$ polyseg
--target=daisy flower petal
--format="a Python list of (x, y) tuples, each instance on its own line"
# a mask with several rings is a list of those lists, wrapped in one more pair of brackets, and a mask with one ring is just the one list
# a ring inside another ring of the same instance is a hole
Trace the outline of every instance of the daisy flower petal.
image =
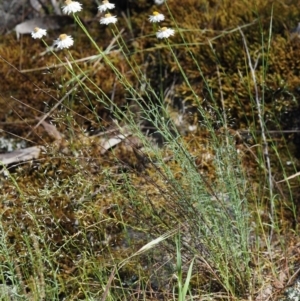
[(54, 41), (54, 47), (58, 47), (56, 48), (61, 49), (68, 48), (74, 44), (74, 41), (72, 37), (65, 34), (61, 34), (58, 39)]
[(173, 29), (165, 27), (161, 28), (156, 34), (157, 38), (161, 39), (165, 38), (169, 38), (169, 37), (174, 35), (175, 33), (175, 31)]
[(44, 35), (45, 37), (47, 33), (46, 29), (42, 29), (37, 27), (36, 26), (31, 34), (32, 38), (37, 39), (41, 39)]
[(66, 5), (62, 7), (63, 13), (66, 14), (74, 13), (79, 12), (82, 10), (82, 4), (76, 1), (66, 0), (65, 3)]
[(163, 21), (165, 19), (164, 15), (156, 11), (155, 10), (151, 16), (149, 16), (149, 21), (154, 23)]
[(99, 11), (102, 12), (106, 12), (104, 11), (109, 10), (115, 8), (115, 4), (111, 3), (107, 0), (103, 0), (101, 5), (98, 8)]
[(107, 24), (113, 23), (113, 24), (117, 22), (117, 18), (116, 16), (112, 16), (112, 15), (108, 13), (109, 14), (105, 14), (105, 16), (100, 19), (100, 24), (109, 25)]

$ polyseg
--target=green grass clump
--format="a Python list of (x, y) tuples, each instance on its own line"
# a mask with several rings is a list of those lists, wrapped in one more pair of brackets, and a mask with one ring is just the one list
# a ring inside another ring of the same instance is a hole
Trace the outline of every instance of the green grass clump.
[[(283, 115), (298, 105), (293, 89), (298, 83), (295, 73), (287, 73), (274, 58), (288, 48), (298, 47), (281, 34), (280, 20), (289, 13), (279, 14), (281, 3), (267, 8), (261, 0), (251, 9), (246, 0), (235, 4), (224, 0), (219, 9), (204, 1), (189, 1), (186, 11), (169, 0), (160, 8), (166, 17), (162, 24), (149, 22), (135, 10), (132, 16), (123, 14), (124, 28), (117, 22), (104, 27), (103, 37), (98, 37), (95, 23), (88, 26), (79, 17), (79, 13), (73, 13), (78, 38), (82, 43), (86, 59), (75, 46), (57, 53), (53, 48), (47, 55), (58, 64), (53, 72), (57, 85), (64, 84), (55, 94), (43, 93), (50, 97), (44, 113), (44, 98), (35, 106), (30, 104), (39, 118), (27, 121), (31, 128), (27, 142), (43, 144), (41, 157), (30, 165), (20, 164), (2, 168), (6, 178), (1, 180), (3, 185), (0, 250), (2, 262), (0, 270), (1, 294), (8, 300), (180, 300), (260, 300), (274, 298), (294, 276), (294, 262), (281, 262), (294, 252), (286, 240), (293, 241), (297, 228), (290, 226), (297, 222), (294, 184), (297, 180), (278, 182), (296, 173), (297, 164), (284, 133)], [(156, 34), (163, 32), (165, 24), (173, 34), (160, 40)], [(147, 4), (141, 1), (140, 8), (147, 9)], [(287, 54), (284, 62), (290, 63)]]

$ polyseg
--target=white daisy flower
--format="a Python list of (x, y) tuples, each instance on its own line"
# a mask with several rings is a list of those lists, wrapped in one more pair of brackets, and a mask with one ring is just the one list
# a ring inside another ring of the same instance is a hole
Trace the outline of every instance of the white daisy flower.
[(54, 41), (54, 47), (58, 47), (56, 48), (61, 49), (68, 48), (74, 44), (74, 41), (72, 37), (65, 34), (61, 34), (58, 39)]
[(164, 0), (154, 0), (154, 1), (156, 5), (160, 5), (164, 3)]
[(115, 8), (115, 4), (110, 3), (108, 0), (103, 0), (101, 5), (98, 8), (99, 11), (102, 12), (106, 12), (104, 11), (109, 10)]
[(149, 16), (149, 21), (154, 23), (163, 21), (165, 18), (163, 14), (159, 13), (156, 10), (155, 12), (154, 10), (153, 15)]
[(169, 37), (174, 35), (175, 33), (175, 31), (173, 29), (165, 27), (161, 28), (156, 34), (157, 38), (161, 39), (165, 38), (169, 38)]
[(117, 18), (116, 16), (112, 16), (112, 15), (108, 13), (109, 14), (105, 14), (105, 16), (100, 19), (100, 24), (109, 25), (107, 24), (113, 23), (113, 24), (117, 22)]
[(47, 33), (46, 29), (42, 29), (38, 27), (35, 27), (32, 33), (31, 34), (32, 38), (37, 39), (41, 39), (44, 35), (45, 37)]
[(74, 13), (79, 12), (82, 10), (82, 4), (76, 1), (66, 0), (65, 3), (66, 5), (62, 7), (63, 13), (66, 14)]

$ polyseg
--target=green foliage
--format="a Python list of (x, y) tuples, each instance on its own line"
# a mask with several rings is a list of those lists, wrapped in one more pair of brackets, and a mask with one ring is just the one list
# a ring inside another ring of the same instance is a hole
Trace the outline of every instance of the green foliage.
[[(7, 179), (1, 180), (3, 184), (0, 253), (3, 264), (0, 269), (4, 292), (9, 289), (16, 300), (145, 300), (153, 296), (170, 300), (229, 299), (233, 300), (256, 299), (268, 284), (267, 279), (277, 280), (282, 269), (280, 258), (288, 253), (284, 238), (291, 224), (288, 218), (282, 223), (288, 212), (296, 222), (295, 191), (290, 183), (283, 189), (276, 182), (296, 172), (297, 163), (282, 132), (282, 116), (297, 106), (298, 68), (293, 62), (298, 60), (298, 38), (291, 39), (288, 33), (282, 34), (284, 26), (291, 27), (296, 19), (295, 13), (296, 1), (291, 1), (288, 10), (281, 1), (267, 6), (264, 1), (220, 1), (188, 0), (183, 7), (170, 0), (160, 7), (166, 17), (165, 24), (175, 29), (175, 36), (159, 41), (154, 34), (160, 26), (144, 21), (150, 12), (140, 13), (139, 9), (147, 9), (146, 1), (136, 4), (132, 17), (126, 16), (115, 25), (110, 24), (99, 37), (97, 24), (86, 25), (77, 14), (73, 16), (79, 30), (78, 39), (84, 48), (49, 53), (49, 63), (54, 59), (59, 66), (52, 74), (57, 86), (63, 84), (63, 89), (56, 89), (45, 107), (45, 95), (35, 104), (28, 102), (26, 106), (34, 108), (34, 114), (47, 111), (42, 123), (46, 131), (37, 132), (30, 142), (45, 145), (40, 163), (35, 169), (20, 165), (14, 173), (3, 166)], [(85, 136), (88, 125), (96, 130), (95, 135)], [(20, 88), (33, 89), (32, 85), (26, 81)], [(17, 106), (15, 113), (25, 118)], [(54, 130), (46, 116), (56, 125)], [(48, 81), (43, 91), (52, 86)], [(286, 166), (288, 160), (294, 163)]]

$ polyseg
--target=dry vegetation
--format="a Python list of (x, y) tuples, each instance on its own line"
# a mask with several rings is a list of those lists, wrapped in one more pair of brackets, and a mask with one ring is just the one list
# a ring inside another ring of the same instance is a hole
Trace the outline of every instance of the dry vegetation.
[[(300, 41), (297, 32), (291, 33), (298, 23), (300, 14), (298, 1), (229, 1), (187, 0), (180, 4), (173, 0), (157, 8), (148, 1), (133, 2), (128, 10), (118, 7), (118, 29), (100, 26), (91, 1), (82, 1), (85, 8), (79, 15), (99, 48), (107, 53), (104, 59), (78, 25), (68, 25), (62, 29), (75, 38), (75, 45), (67, 52), (45, 53), (45, 44), (24, 34), (18, 42), (13, 32), (0, 41), (0, 97), (0, 119), (3, 138), (26, 142), (26, 147), (39, 146), (42, 152), (36, 159), (3, 166), (1, 178), (0, 296), (10, 300), (183, 300), (182, 289), (187, 278), (189, 286), (187, 300), (278, 300), (288, 286), (294, 283), (298, 275), (300, 242), (298, 236), (299, 181), (297, 176), (279, 183), (299, 170), (299, 135)], [(167, 16), (165, 24), (176, 29), (176, 35), (167, 42), (156, 39), (153, 26), (147, 19), (155, 8)], [(50, 31), (45, 41), (50, 44), (62, 32)], [(261, 105), (263, 116), (258, 115), (257, 100)], [(254, 69), (248, 63), (248, 50)], [(262, 135), (261, 123), (266, 134), (266, 141)], [(268, 169), (267, 156), (271, 165)]]

